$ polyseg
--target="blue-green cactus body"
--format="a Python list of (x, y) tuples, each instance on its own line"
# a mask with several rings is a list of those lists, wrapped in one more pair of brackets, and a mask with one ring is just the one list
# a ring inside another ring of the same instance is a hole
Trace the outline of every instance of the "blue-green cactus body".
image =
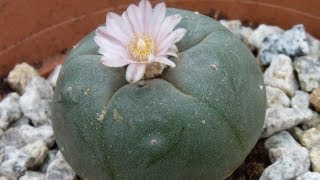
[(53, 125), (58, 145), (66, 159), (79, 175), (90, 180), (131, 179), (221, 179), (229, 174), (238, 167), (255, 144), (260, 134), (264, 119), (266, 102), (262, 74), (251, 52), (233, 35), (217, 22), (208, 17), (187, 11), (172, 9), (168, 9), (169, 14), (181, 14), (183, 18), (178, 27), (182, 27), (188, 30), (187, 34), (177, 45), (180, 51), (179, 60), (174, 60), (178, 67), (165, 70), (160, 78), (146, 80), (143, 86), (136, 84), (128, 84), (125, 80), (125, 68), (110, 68), (101, 64), (97, 46), (93, 40), (94, 32), (89, 35), (79, 43), (69, 56), (62, 69), (55, 92), (53, 111)]

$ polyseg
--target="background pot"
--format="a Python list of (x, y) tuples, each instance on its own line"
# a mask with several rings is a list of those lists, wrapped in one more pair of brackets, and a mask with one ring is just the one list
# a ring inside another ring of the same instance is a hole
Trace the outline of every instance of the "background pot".
[[(44, 75), (48, 74), (56, 64), (62, 63), (64, 59), (64, 52), (73, 47), (82, 37), (105, 21), (105, 15), (107, 11), (122, 12), (133, 0), (93, 0), (89, 1), (81, 0), (52, 0), (48, 1), (38, 0), (29, 1), (25, 0), (0, 0), (0, 77), (4, 77), (13, 67), (16, 64), (25, 61), (38, 68), (40, 73)], [(320, 36), (320, 5), (319, 0), (256, 0), (165, 0), (168, 6), (198, 11), (203, 14), (209, 14), (214, 12), (218, 12), (230, 19), (239, 19), (256, 23), (263, 23), (281, 26), (283, 28), (288, 28), (293, 25), (299, 23), (303, 23), (308, 32), (319, 38)]]

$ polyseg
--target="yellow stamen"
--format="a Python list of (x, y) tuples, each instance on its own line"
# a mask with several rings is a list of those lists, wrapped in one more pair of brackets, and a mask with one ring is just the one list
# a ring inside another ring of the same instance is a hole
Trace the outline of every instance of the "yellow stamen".
[(128, 47), (129, 51), (131, 54), (134, 60), (138, 62), (147, 62), (148, 60), (148, 56), (153, 54), (154, 52), (154, 43), (150, 36), (143, 36), (137, 37), (137, 36), (133, 38)]
[(140, 38), (139, 38), (137, 42), (137, 46), (138, 50), (142, 51), (146, 49), (147, 47), (147, 46), (144, 40)]

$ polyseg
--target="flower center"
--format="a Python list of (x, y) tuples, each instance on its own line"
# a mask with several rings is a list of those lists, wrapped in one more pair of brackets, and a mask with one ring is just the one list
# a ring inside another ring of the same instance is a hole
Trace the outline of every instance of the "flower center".
[(129, 51), (131, 54), (134, 60), (138, 62), (148, 62), (148, 56), (153, 54), (154, 52), (154, 43), (150, 36), (143, 36), (137, 37), (136, 35), (131, 41), (128, 47)]

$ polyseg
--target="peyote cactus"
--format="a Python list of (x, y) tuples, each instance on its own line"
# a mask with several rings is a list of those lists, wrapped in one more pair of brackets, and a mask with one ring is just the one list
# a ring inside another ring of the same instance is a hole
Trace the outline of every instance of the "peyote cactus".
[(103, 66), (100, 61), (101, 56), (98, 52), (98, 46), (93, 39), (95, 32), (91, 33), (85, 38), (72, 50), (61, 71), (55, 92), (53, 107), (53, 126), (58, 145), (63, 155), (76, 172), (85, 179), (95, 180), (124, 179), (222, 179), (234, 171), (243, 161), (258, 140), (263, 124), (265, 113), (265, 91), (261, 72), (251, 52), (229, 31), (211, 18), (188, 11), (175, 9), (167, 9), (167, 15), (179, 14), (183, 17), (178, 26), (187, 29), (187, 34), (177, 45), (180, 52), (178, 59), (172, 58), (177, 67), (165, 69), (160, 77), (145, 80), (138, 83), (128, 83), (125, 78), (125, 67), (113, 68)]

